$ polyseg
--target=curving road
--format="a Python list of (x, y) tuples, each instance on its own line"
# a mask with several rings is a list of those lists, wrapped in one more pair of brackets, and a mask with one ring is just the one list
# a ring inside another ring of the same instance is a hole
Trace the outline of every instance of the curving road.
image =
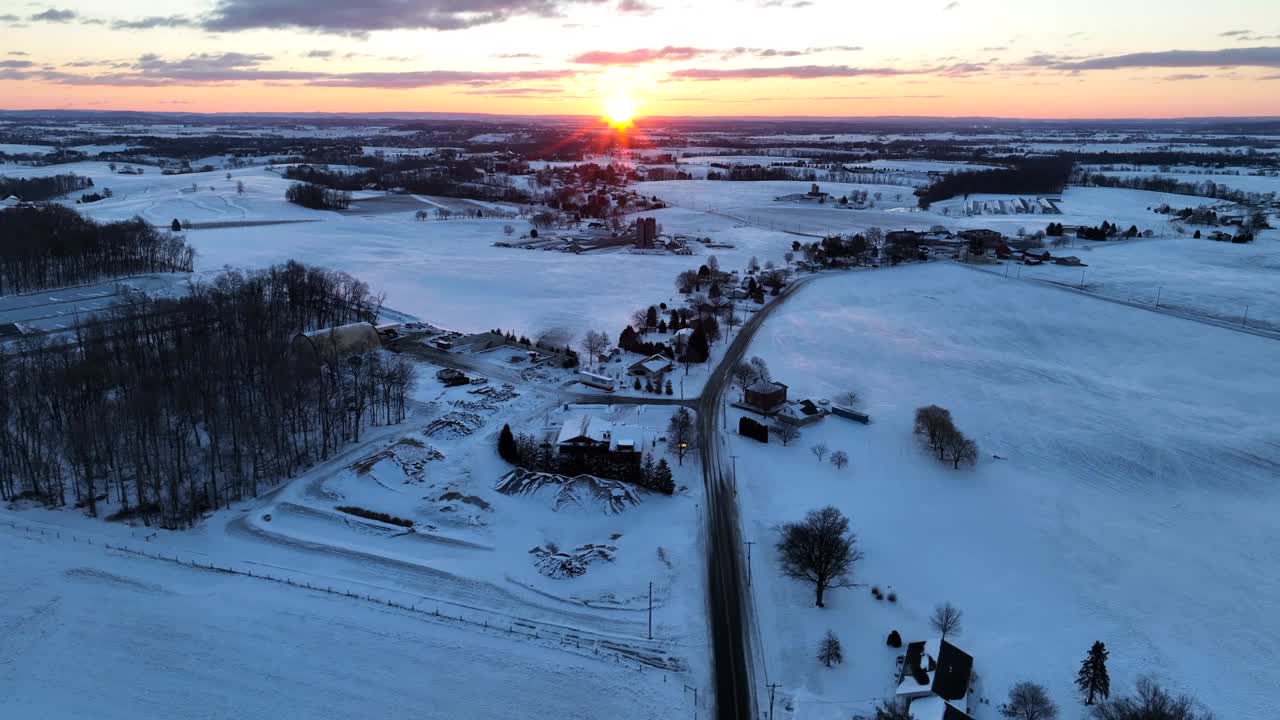
[(744, 576), (740, 558), (741, 542), (737, 504), (731, 481), (725, 477), (720, 458), (720, 439), (716, 426), (722, 398), (729, 384), (732, 369), (742, 358), (759, 328), (772, 313), (812, 278), (796, 280), (743, 325), (709, 378), (697, 405), (700, 453), (703, 467), (707, 507), (708, 559), (708, 611), (713, 650), (713, 680), (715, 692), (715, 717), (721, 720), (748, 720), (757, 717), (751, 663), (748, 611), (750, 599), (744, 589)]

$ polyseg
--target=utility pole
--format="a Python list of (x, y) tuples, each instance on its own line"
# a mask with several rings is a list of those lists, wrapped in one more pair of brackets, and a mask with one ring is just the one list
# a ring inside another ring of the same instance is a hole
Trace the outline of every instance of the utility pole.
[(652, 628), (653, 624), (653, 594), (652, 581), (650, 581), (648, 586), (649, 594), (648, 619), (648, 639), (652, 640), (653, 638)]
[(752, 583), (752, 570), (751, 565), (752, 547), (755, 543), (755, 541), (744, 541), (744, 543), (747, 547), (748, 553), (748, 586), (750, 587)]
[(770, 699), (769, 720), (773, 720), (773, 714), (775, 695), (775, 690), (780, 686), (776, 683), (768, 685), (770, 693)]
[(1242, 321), (1242, 326), (1247, 326), (1247, 319), (1250, 306), (1246, 304), (1244, 315)]
[(727, 399), (722, 397), (722, 430), (727, 431)]
[(1085, 272), (1087, 271), (1082, 270), (1082, 274), (1081, 278), (1080, 287), (1082, 289), (1084, 288), (1084, 284)]
[(1158, 289), (1157, 296), (1155, 302), (1155, 307), (1159, 307), (1161, 294), (1162, 294), (1162, 285)]
[(694, 695), (694, 720), (697, 720), (698, 714), (698, 688), (687, 685), (684, 685), (684, 689), (687, 691), (692, 691)]
[(731, 455), (732, 464), (733, 472), (732, 477), (733, 489), (735, 496), (737, 493), (736, 470), (736, 455)]

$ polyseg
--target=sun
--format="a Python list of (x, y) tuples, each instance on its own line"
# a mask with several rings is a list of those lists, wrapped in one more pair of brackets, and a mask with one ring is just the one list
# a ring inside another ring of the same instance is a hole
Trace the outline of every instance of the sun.
[(630, 96), (623, 92), (617, 92), (604, 99), (604, 117), (609, 124), (616, 128), (622, 129), (632, 125), (637, 111), (637, 104)]

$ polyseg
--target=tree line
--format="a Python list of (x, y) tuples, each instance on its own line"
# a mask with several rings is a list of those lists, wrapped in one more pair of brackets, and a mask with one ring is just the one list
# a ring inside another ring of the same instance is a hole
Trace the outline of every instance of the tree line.
[(362, 354), (307, 356), (293, 353), (291, 340), (301, 331), (375, 319), (381, 300), (350, 275), (291, 263), (251, 273), (227, 272), (177, 298), (150, 298), (137, 293), (90, 323), (77, 324), (70, 342), (42, 337), (23, 338), (14, 353), (0, 354), (0, 381), (11, 391), (0, 394), (0, 499), (26, 498), (56, 507), (72, 502), (95, 516), (102, 501), (117, 507), (114, 519), (136, 517), (169, 529), (193, 525), (205, 513), (239, 501), (358, 440), (363, 428), (402, 421), (415, 378), (411, 363), (378, 350)]
[(343, 190), (337, 190), (306, 182), (292, 183), (286, 191), (286, 198), (289, 202), (312, 209), (325, 210), (344, 210), (349, 207), (351, 199), (351, 192)]
[(0, 211), (0, 294), (20, 293), (63, 287), (148, 272), (188, 272), (192, 270), (195, 252), (182, 238), (156, 229), (141, 219), (101, 224), (83, 217), (73, 210), (59, 205), (47, 204)]
[(0, 177), (0, 200), (13, 195), (24, 201), (31, 202), (45, 201), (72, 192), (86, 189), (94, 185), (91, 178), (68, 173), (41, 177), (21, 178)]
[(1113, 188), (1123, 188), (1174, 194), (1199, 196), (1239, 203), (1252, 203), (1276, 198), (1276, 193), (1253, 193), (1235, 189), (1225, 185), (1208, 180), (1201, 182), (1184, 182), (1172, 177), (1146, 174), (1125, 176), (1091, 172), (1081, 172), (1077, 180), (1080, 185)]
[(932, 203), (963, 195), (978, 193), (1007, 194), (1025, 193), (1030, 194), (1056, 194), (1062, 192), (1070, 178), (1073, 166), (1072, 159), (1063, 157), (1047, 157), (1043, 158), (1027, 158), (1016, 161), (1013, 167), (981, 171), (951, 173), (943, 176), (929, 186), (916, 191), (919, 206), (926, 210)]

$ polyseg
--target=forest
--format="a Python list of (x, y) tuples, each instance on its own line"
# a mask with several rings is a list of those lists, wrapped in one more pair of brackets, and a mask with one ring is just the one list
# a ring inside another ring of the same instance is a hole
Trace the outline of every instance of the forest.
[(0, 211), (0, 295), (51, 289), (151, 272), (188, 272), (192, 270), (195, 252), (181, 237), (157, 229), (140, 219), (100, 224), (81, 216), (73, 210), (59, 205), (50, 204)]
[(958, 196), (979, 193), (1006, 194), (1060, 194), (1071, 176), (1073, 165), (1072, 159), (1060, 157), (1043, 157), (1018, 160), (1012, 167), (992, 170), (954, 173), (943, 176), (931, 185), (916, 191), (919, 206), (925, 210), (933, 203)]
[(250, 273), (226, 272), (208, 282), (195, 283), (182, 297), (165, 299), (137, 295), (75, 330), (70, 340), (28, 336), (0, 358), (0, 382), (11, 391), (0, 393), (0, 499), (24, 498), (54, 507), (73, 503), (95, 517), (104, 502), (114, 511), (108, 519), (135, 518), (167, 528), (191, 527), (207, 512), (225, 507), (332, 455), (346, 443), (358, 441), (364, 428), (403, 421), (416, 374), (410, 361), (381, 351), (321, 358), (294, 356), (290, 343), (298, 332), (375, 319), (382, 300), (348, 274), (290, 263)]
[(93, 182), (91, 178), (70, 173), (30, 178), (0, 177), (0, 199), (12, 196), (27, 202), (38, 202), (48, 200), (68, 193), (93, 187)]

